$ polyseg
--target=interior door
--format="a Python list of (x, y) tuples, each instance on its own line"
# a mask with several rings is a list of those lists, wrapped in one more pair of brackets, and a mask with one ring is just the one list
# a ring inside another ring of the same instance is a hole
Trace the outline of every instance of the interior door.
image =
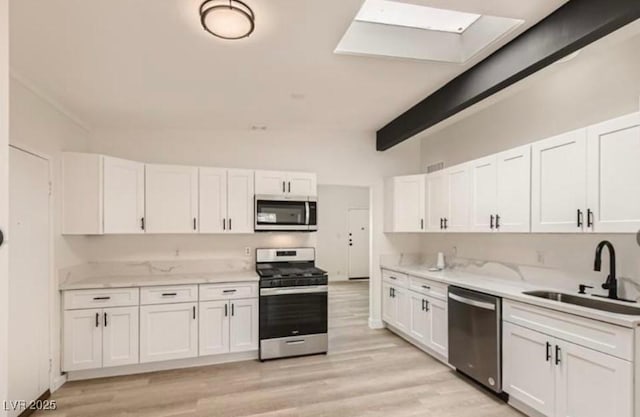
[(227, 214), (227, 170), (219, 168), (206, 168), (200, 167), (199, 172), (199, 233), (221, 233), (226, 230)]
[(11, 249), (9, 253), (9, 347), (9, 399), (14, 400), (35, 400), (49, 388), (49, 357), (50, 353), (49, 322), (50, 258), (49, 162), (42, 158), (15, 148), (10, 148), (9, 161), (9, 217), (11, 228)]
[(287, 176), (285, 172), (281, 171), (271, 171), (259, 170), (255, 172), (255, 194), (260, 195), (285, 195), (287, 188)]
[(238, 352), (258, 349), (258, 328), (259, 324), (258, 307), (258, 299), (242, 299), (230, 301), (231, 308), (230, 329), (230, 352)]
[(232, 233), (254, 233), (254, 171), (244, 170), (232, 169), (228, 171), (228, 217), (227, 232)]
[(528, 145), (497, 154), (497, 200), (496, 211), (499, 218), (496, 230), (502, 232), (530, 232), (531, 194), (531, 147)]
[(471, 230), (478, 232), (489, 232), (495, 230), (492, 226), (495, 226), (495, 216), (497, 212), (496, 202), (497, 198), (497, 160), (495, 156), (490, 156), (472, 162), (471, 169), (471, 197), (472, 201), (471, 216)]
[(425, 308), (425, 297), (418, 293), (411, 291), (409, 297), (411, 306), (410, 307), (410, 333), (415, 339), (421, 343), (426, 344), (427, 340), (428, 340), (429, 326), (428, 314)]
[(435, 231), (440, 232), (445, 230), (442, 228), (443, 220), (447, 215), (446, 210), (446, 205), (448, 198), (447, 194), (446, 177), (442, 171), (426, 175), (426, 192), (425, 196), (426, 214), (426, 231)]
[(87, 310), (70, 310), (64, 312), (63, 329), (63, 371), (72, 371), (102, 368), (102, 309), (89, 309)]
[(198, 204), (198, 168), (187, 166), (163, 165), (146, 165), (145, 170), (146, 220), (146, 231), (150, 233), (197, 233)]
[(592, 212), (593, 226), (592, 230), (596, 232), (623, 233), (636, 233), (640, 228), (640, 112), (608, 121), (588, 128), (588, 207)]
[(349, 242), (348, 250), (349, 262), (348, 278), (365, 278), (369, 277), (369, 209), (348, 209)]
[(104, 193), (103, 197), (104, 217), (104, 234), (127, 234), (144, 233), (143, 224), (143, 218), (145, 214), (145, 197), (144, 164), (138, 162), (105, 156), (103, 163), (103, 183)]
[(394, 223), (396, 232), (419, 232), (424, 230), (425, 204), (425, 175), (398, 176), (394, 180)]
[(532, 232), (582, 232), (586, 223), (586, 193), (587, 189), (586, 148), (586, 129), (580, 129), (532, 144)]
[(454, 232), (463, 232), (469, 229), (470, 206), (469, 189), (469, 169), (467, 164), (462, 164), (451, 168), (446, 171), (446, 194), (447, 199), (446, 204), (446, 230)]
[(287, 176), (287, 193), (293, 196), (317, 196), (317, 185), (316, 174), (312, 173), (296, 172), (289, 172)]
[(198, 338), (197, 305), (193, 303), (178, 303), (174, 304), (140, 306), (140, 363), (196, 357), (198, 353)]
[(229, 302), (225, 300), (221, 301), (199, 302), (199, 355), (207, 355), (220, 354), (229, 352)]
[(103, 367), (120, 366), (139, 363), (139, 311), (138, 307), (119, 307), (117, 308), (108, 308), (104, 309), (102, 314), (103, 334), (102, 338), (103, 346)]

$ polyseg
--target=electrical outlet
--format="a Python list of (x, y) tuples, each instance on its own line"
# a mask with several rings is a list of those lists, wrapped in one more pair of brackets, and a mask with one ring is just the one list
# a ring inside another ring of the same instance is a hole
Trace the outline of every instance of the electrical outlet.
[(244, 252), (245, 252), (245, 256), (251, 256), (251, 247), (245, 247)]

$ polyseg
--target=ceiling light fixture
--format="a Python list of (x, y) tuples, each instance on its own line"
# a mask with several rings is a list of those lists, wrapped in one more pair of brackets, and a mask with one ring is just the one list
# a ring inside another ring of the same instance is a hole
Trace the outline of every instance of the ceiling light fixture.
[(253, 10), (246, 4), (239, 0), (205, 0), (200, 7), (200, 12), (201, 24), (206, 31), (215, 36), (227, 40), (235, 40), (247, 37), (255, 30), (255, 16)]

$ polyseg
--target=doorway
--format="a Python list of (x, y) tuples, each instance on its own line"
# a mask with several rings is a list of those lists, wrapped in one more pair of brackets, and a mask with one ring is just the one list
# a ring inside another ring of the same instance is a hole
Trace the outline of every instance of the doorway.
[[(51, 236), (50, 221), (50, 169), (49, 160), (18, 148), (10, 147), (9, 156), (9, 218), (11, 243), (9, 254), (9, 400), (36, 400), (49, 390), (50, 372), (49, 367), (50, 345), (49, 319), (50, 261)], [(21, 410), (9, 410), (9, 416), (17, 415)]]
[(369, 278), (369, 233), (369, 209), (349, 209), (348, 214), (349, 246), (349, 256), (348, 279), (362, 279)]

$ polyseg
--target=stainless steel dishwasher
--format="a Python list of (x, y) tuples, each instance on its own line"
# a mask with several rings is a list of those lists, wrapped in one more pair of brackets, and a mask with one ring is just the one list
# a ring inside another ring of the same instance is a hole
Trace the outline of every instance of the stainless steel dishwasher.
[(501, 318), (501, 298), (478, 292), (449, 285), (448, 296), (448, 316), (449, 334), (448, 344), (449, 348), (448, 357), (449, 363), (462, 373), (477, 381), (496, 393), (502, 393)]

